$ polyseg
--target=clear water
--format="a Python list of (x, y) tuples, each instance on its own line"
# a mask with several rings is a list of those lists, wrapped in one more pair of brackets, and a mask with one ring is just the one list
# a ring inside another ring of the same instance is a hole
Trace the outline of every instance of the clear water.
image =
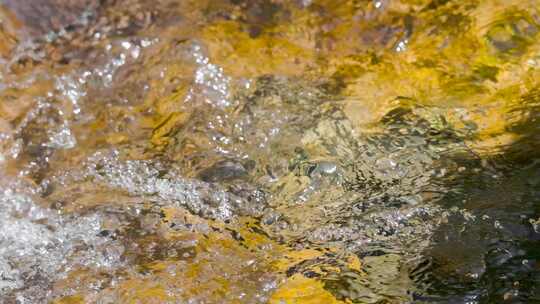
[(537, 3), (503, 1), (171, 1), (44, 1), (40, 8), (27, 1), (2, 1), (0, 119), (0, 303), (332, 303), (540, 303), (540, 174), (538, 109), (540, 104), (539, 42), (540, 18)]

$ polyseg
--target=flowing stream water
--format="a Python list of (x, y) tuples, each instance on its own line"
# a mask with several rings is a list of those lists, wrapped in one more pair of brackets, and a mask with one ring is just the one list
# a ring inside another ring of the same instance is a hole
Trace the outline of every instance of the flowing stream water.
[(0, 9), (0, 304), (50, 303), (540, 303), (540, 5), (539, 1), (487, 0), (197, 0), (1, 0)]

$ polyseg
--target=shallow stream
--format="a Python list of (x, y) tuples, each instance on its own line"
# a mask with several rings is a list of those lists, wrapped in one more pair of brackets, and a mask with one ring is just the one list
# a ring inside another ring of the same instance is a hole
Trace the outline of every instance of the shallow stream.
[(1, 0), (0, 11), (0, 304), (25, 303), (466, 303), (540, 303), (540, 2), (533, 0), (333, 0), (101, 0)]

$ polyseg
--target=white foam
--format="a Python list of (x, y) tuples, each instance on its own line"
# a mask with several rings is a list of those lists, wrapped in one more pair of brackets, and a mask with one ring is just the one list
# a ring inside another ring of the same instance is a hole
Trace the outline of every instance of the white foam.
[(195, 213), (207, 217), (225, 220), (234, 216), (236, 210), (246, 206), (246, 202), (239, 197), (227, 192), (219, 186), (197, 180), (183, 178), (173, 173), (162, 176), (158, 169), (159, 165), (149, 161), (135, 160), (120, 161), (114, 156), (108, 156), (98, 153), (90, 160), (87, 174), (95, 179), (104, 183), (111, 187), (122, 189), (136, 196), (142, 195), (155, 197), (156, 201), (173, 203), (177, 205), (188, 209)]
[[(120, 265), (121, 246), (110, 239), (97, 236), (101, 229), (101, 218), (97, 213), (85, 216), (62, 216), (51, 210), (38, 206), (29, 195), (16, 192), (10, 189), (2, 189), (0, 193), (0, 298), (15, 292), (18, 298), (25, 300), (29, 303), (39, 303), (48, 297), (47, 284), (66, 276), (70, 270), (79, 267), (86, 267), (110, 269)], [(113, 247), (120, 250), (107, 250)]]

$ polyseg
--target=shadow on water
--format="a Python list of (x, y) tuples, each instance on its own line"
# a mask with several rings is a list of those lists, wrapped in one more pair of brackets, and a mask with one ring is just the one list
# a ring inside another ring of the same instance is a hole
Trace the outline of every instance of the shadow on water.
[[(470, 212), (469, 220), (465, 217), (449, 217), (447, 222), (439, 227), (433, 238), (433, 244), (425, 253), (427, 258), (410, 273), (418, 285), (426, 289), (415, 296), (417, 303), (540, 303), (540, 229), (540, 125), (537, 121), (540, 116), (540, 96), (537, 89), (521, 97), (518, 108), (512, 110), (522, 118), (506, 130), (519, 135), (519, 140), (503, 148), (500, 154), (484, 160), (470, 159), (461, 160), (464, 170), (449, 187), (458, 191), (451, 191), (439, 202), (446, 208), (462, 208)], [(480, 166), (483, 170), (468, 170)]]

